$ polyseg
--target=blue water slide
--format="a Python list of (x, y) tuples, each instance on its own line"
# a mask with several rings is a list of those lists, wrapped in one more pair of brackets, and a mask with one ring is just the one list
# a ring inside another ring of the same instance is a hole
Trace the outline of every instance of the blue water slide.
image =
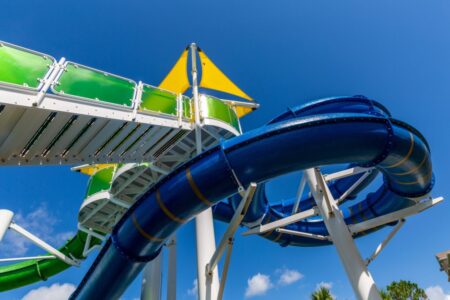
[[(227, 221), (235, 208), (233, 197), (237, 192), (239, 185), (247, 186), (251, 181), (260, 185), (245, 221), (251, 222), (262, 218), (262, 224), (283, 217), (291, 206), (270, 205), (264, 189), (264, 182), (281, 175), (318, 166), (348, 164), (374, 168), (383, 175), (383, 184), (374, 192), (367, 195), (356, 203), (342, 208), (345, 220), (350, 225), (413, 205), (413, 198), (424, 196), (431, 191), (433, 179), (429, 147), (421, 134), (409, 125), (394, 119), (382, 105), (360, 96), (324, 99), (290, 110), (276, 118), (267, 125), (227, 141), (202, 153), (164, 178), (139, 199), (128, 211), (117, 225), (103, 248), (71, 298), (79, 299), (115, 299), (119, 297), (147, 263), (157, 256), (163, 244), (173, 232), (203, 210), (220, 202), (214, 211), (217, 218)], [(319, 246), (326, 242), (300, 237), (292, 237), (277, 233), (271, 233), (265, 237), (284, 245)], [(303, 221), (289, 226), (294, 229), (321, 235), (328, 234), (324, 224), (320, 221)], [(358, 175), (332, 183), (332, 193), (337, 196), (358, 179)], [(313, 206), (313, 199), (306, 198), (301, 200), (301, 210)], [(373, 178), (368, 178), (363, 186), (368, 185)], [(356, 197), (358, 190), (350, 196)]]

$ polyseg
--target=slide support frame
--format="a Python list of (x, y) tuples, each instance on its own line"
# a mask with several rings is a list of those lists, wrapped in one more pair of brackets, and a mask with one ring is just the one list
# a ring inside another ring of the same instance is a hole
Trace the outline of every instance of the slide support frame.
[(305, 175), (317, 205), (320, 211), (330, 236), (337, 250), (339, 256), (344, 267), (357, 299), (362, 300), (381, 300), (380, 294), (372, 277), (367, 268), (366, 264), (363, 260), (350, 232), (343, 218), (342, 214), (327, 185), (326, 181), (319, 168), (313, 168), (305, 170)]

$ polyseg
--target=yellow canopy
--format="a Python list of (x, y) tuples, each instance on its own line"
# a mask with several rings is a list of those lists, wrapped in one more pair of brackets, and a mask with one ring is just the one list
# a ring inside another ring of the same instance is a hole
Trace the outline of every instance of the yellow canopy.
[[(255, 101), (243, 91), (228, 78), (206, 55), (203, 51), (197, 48), (200, 58), (202, 69), (202, 77), (199, 86), (205, 88), (216, 90), (240, 97), (250, 101)], [(188, 48), (186, 48), (181, 55), (171, 70), (158, 87), (177, 93), (183, 93), (191, 86), (188, 77), (187, 65), (188, 55)], [(235, 107), (238, 117), (241, 117), (253, 111), (255, 109), (237, 105)]]
[(190, 86), (190, 85), (187, 73), (187, 69), (188, 49), (183, 51), (180, 57), (171, 70), (162, 82), (160, 83), (159, 87), (176, 93), (184, 93)]
[(105, 168), (111, 167), (117, 165), (115, 164), (97, 164), (93, 165), (85, 165), (74, 168), (72, 169), (75, 171), (91, 176), (97, 172), (98, 171)]
[[(199, 86), (205, 88), (212, 89), (220, 91), (240, 97), (246, 99), (250, 101), (255, 101), (244, 92), (227, 77), (206, 55), (203, 51), (199, 50), (199, 54), (201, 62), (202, 68), (202, 76), (201, 81)], [(253, 111), (253, 109), (248, 107), (236, 106), (236, 111), (239, 118)]]

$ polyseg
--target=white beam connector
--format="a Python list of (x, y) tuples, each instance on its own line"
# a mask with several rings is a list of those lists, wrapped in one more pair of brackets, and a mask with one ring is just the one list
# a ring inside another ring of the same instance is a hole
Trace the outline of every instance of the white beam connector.
[(182, 94), (177, 94), (177, 99), (176, 97), (177, 105), (177, 118), (179, 127), (183, 126), (182, 125), (183, 117), (183, 101)]
[(318, 215), (319, 211), (317, 207), (312, 208), (295, 214), (273, 222), (258, 226), (247, 231), (242, 234), (246, 236), (254, 234), (262, 234), (269, 231), (292, 224), (305, 219)]
[(87, 228), (79, 223), (78, 224), (78, 230), (79, 230), (86, 233), (86, 234), (91, 235), (94, 237), (99, 239), (103, 241), (106, 240), (106, 236), (98, 233), (91, 229)]
[[(316, 203), (320, 208), (319, 201), (320, 198), (321, 204), (326, 204), (327, 210), (321, 209), (321, 213), (325, 221), (326, 217), (324, 215), (325, 212), (330, 215), (334, 214), (337, 208), (337, 204), (328, 188), (327, 183), (324, 178), (318, 167), (313, 169), (309, 169), (305, 171), (305, 175), (308, 171), (310, 176), (309, 181), (310, 189), (315, 199)], [(314, 182), (311, 177), (311, 176), (315, 177)]]
[(0, 212), (0, 242), (1, 242), (12, 221), (14, 214), (12, 211), (4, 209), (1, 209)]
[(43, 83), (44, 83), (42, 87), (38, 93), (35, 101), (32, 106), (39, 106), (41, 103), (50, 87), (54, 82), (57, 76), (64, 67), (65, 59), (63, 56), (59, 61), (52, 66), (52, 70), (48, 78), (42, 79)]
[(132, 120), (135, 120), (138, 112), (139, 111), (139, 107), (141, 103), (142, 99), (143, 87), (144, 89), (143, 82), (141, 81), (139, 81), (137, 86), (133, 100), (132, 99), (133, 115)]
[(282, 228), (277, 228), (276, 231), (280, 233), (292, 235), (297, 236), (314, 239), (325, 241), (329, 241), (332, 239), (328, 236), (320, 235), (304, 232), (293, 230), (286, 229)]
[(399, 221), (386, 238), (386, 239), (381, 242), (377, 247), (371, 256), (367, 259), (366, 260), (366, 265), (369, 265), (371, 262), (375, 260), (375, 259), (381, 252), (386, 246), (394, 236), (401, 228), (404, 224), (405, 223), (405, 219), (403, 219)]
[(337, 172), (331, 174), (327, 174), (323, 175), (325, 180), (325, 181), (330, 182), (328, 181), (336, 180), (355, 175), (373, 170), (373, 168), (367, 168), (357, 167), (353, 167), (355, 168), (351, 168)]
[(244, 196), (236, 210), (217, 248), (206, 267), (206, 271), (208, 275), (212, 276), (212, 271), (216, 266), (218, 262), (222, 256), (228, 244), (233, 241), (233, 237), (237, 229), (242, 221), (253, 198), (257, 185), (256, 183), (251, 183), (245, 192)]
[(67, 256), (58, 250), (54, 248), (36, 236), (26, 230), (20, 226), (12, 222), (11, 223), (9, 227), (9, 228), (15, 231), (25, 237), (31, 241), (39, 247), (58, 258), (59, 259), (70, 265), (75, 266), (79, 266), (79, 262)]
[(443, 197), (439, 197), (427, 200), (418, 203), (418, 204), (384, 215), (359, 223), (350, 225), (348, 226), (351, 233), (354, 234), (381, 226), (393, 222), (398, 221), (408, 216), (414, 215), (427, 209), (443, 201)]

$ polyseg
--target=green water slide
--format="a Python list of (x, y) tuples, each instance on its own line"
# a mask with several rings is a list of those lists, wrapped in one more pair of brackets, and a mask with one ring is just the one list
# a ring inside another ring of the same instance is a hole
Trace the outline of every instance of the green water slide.
[[(33, 259), (24, 262), (5, 266), (0, 266), (0, 292), (10, 290), (34, 283), (46, 279), (59, 273), (69, 268), (71, 266), (58, 259)], [(67, 242), (64, 246), (59, 249), (63, 254), (80, 260), (84, 259), (83, 253), (87, 235), (82, 232), (78, 232), (74, 237)], [(92, 238), (90, 242), (91, 246), (100, 244), (102, 242), (98, 239)]]

